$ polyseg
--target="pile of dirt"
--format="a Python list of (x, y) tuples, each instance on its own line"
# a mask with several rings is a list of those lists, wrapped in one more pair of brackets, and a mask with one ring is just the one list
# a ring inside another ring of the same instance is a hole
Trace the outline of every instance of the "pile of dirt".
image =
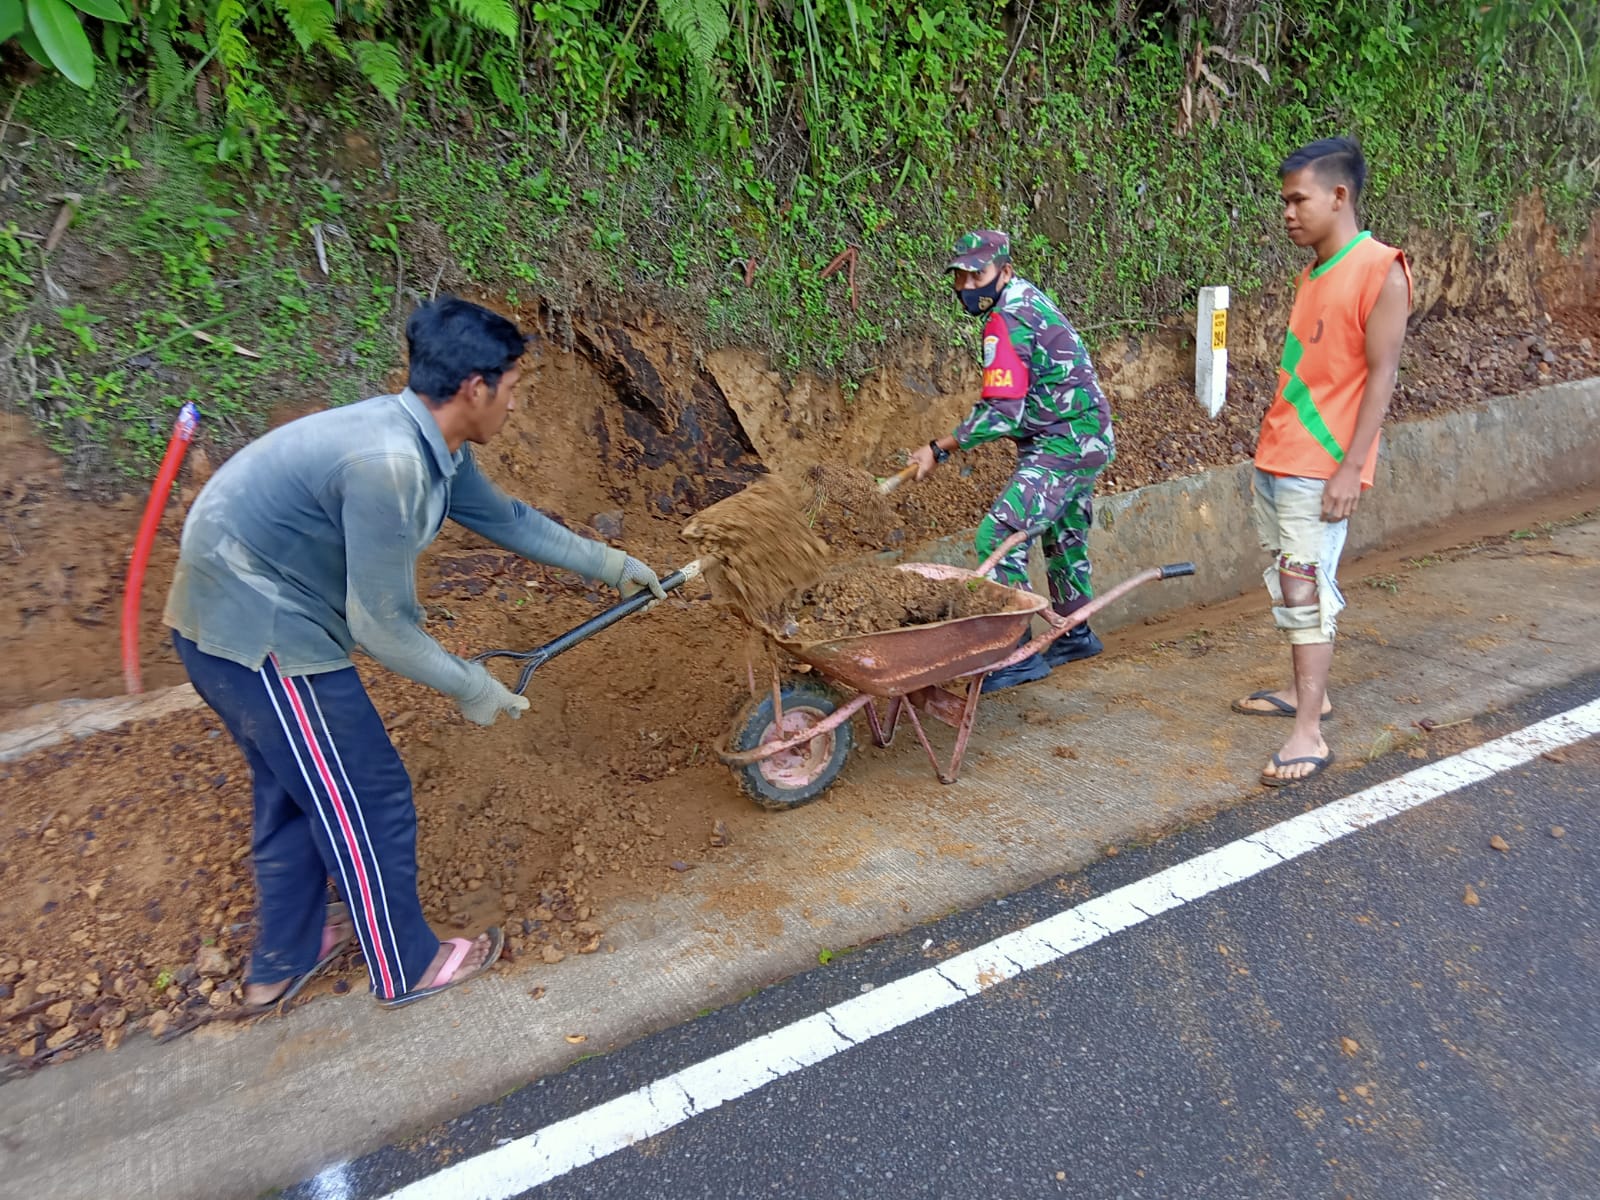
[(842, 556), (903, 549), (942, 535), (965, 532), (975, 526), (1016, 468), (1015, 444), (1003, 439), (962, 453), (921, 482), (906, 482), (887, 497), (878, 492), (873, 473), (887, 478), (905, 465), (899, 454), (867, 463), (868, 471), (827, 464), (810, 467), (801, 475), (816, 494), (813, 523), (818, 534)]
[(1447, 315), (1424, 321), (1407, 334), (1392, 414), (1403, 420), (1450, 411), (1493, 397), (1511, 395), (1534, 387), (1600, 375), (1600, 310), (1575, 309), (1516, 322), (1484, 319), (1482, 314)]
[[(868, 471), (831, 464), (815, 464), (792, 475), (769, 475), (698, 514), (684, 526), (683, 535), (708, 563), (707, 579), (720, 596), (758, 626), (771, 627), (789, 598), (818, 579), (830, 561), (904, 546), (908, 527), (918, 539), (933, 534), (941, 513), (947, 522), (971, 522), (973, 505), (972, 485), (954, 472), (944, 480), (959, 487), (930, 488), (902, 514)], [(1014, 468), (1015, 455), (985, 455), (997, 485)]]
[(829, 546), (812, 530), (809, 517), (817, 501), (806, 493), (805, 485), (769, 476), (702, 511), (684, 527), (684, 537), (695, 544), (701, 556), (711, 562), (706, 576), (713, 587), (755, 624), (764, 624), (774, 618), (787, 595), (817, 579), (830, 559)]
[(814, 489), (813, 524), (823, 539), (836, 548), (854, 546), (875, 549), (888, 548), (897, 533), (903, 535), (905, 521), (896, 510), (891, 499), (868, 472), (831, 464), (815, 464), (804, 472), (803, 480)]
[(1002, 610), (1003, 605), (992, 590), (976, 580), (930, 578), (919, 573), (877, 563), (867, 563), (836, 570), (794, 596), (785, 605), (779, 632), (788, 641), (815, 642), (940, 622)]

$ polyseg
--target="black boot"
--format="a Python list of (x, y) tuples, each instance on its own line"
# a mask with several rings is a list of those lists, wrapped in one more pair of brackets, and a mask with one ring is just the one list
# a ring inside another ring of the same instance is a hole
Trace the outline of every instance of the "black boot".
[[(1041, 654), (1035, 653), (1013, 665), (991, 673), (984, 677), (980, 690), (985, 694), (1045, 678), (1050, 674), (1051, 669)], [(1023, 635), (1018, 644), (1018, 649), (1032, 639), (1032, 634)]]
[(1103, 649), (1103, 644), (1086, 622), (1076, 626), (1070, 631), (1049, 644), (1042, 653), (1042, 660), (1051, 668), (1099, 655)]

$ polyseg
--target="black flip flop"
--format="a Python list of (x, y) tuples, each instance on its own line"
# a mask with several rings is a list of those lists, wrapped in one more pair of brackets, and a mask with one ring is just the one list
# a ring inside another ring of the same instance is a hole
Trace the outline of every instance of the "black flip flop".
[(341, 901), (329, 904), (325, 928), (330, 930), (342, 924), (348, 926), (349, 932), (332, 942), (313, 966), (305, 973), (293, 981), (290, 987), (269, 1006), (281, 1010), (286, 1008), (299, 996), (306, 986), (314, 980), (346, 951), (355, 939), (355, 928), (347, 907)]
[(237, 1019), (246, 1019), (274, 1012), (281, 1014), (299, 996), (306, 986), (319, 976), (349, 948), (355, 939), (354, 925), (346, 905), (336, 900), (328, 905), (325, 929), (329, 931), (343, 924), (350, 930), (341, 938), (335, 939), (311, 968), (301, 975), (292, 979), (288, 988), (274, 999), (260, 1004), (243, 1006), (237, 1009), (223, 1010), (224, 1014)]
[[(1241, 701), (1233, 701), (1230, 706), (1231, 711), (1244, 715), (1267, 717), (1296, 718), (1297, 708), (1276, 696), (1273, 692), (1264, 690), (1253, 693)], [(1250, 708), (1245, 705), (1248, 700), (1262, 700), (1273, 706), (1269, 709)], [(1330, 707), (1329, 711), (1321, 715), (1321, 720), (1329, 720), (1333, 715), (1334, 710)]]
[(1275, 752), (1271, 758), (1271, 765), (1281, 769), (1290, 765), (1305, 763), (1315, 764), (1314, 770), (1298, 778), (1284, 778), (1263, 773), (1259, 781), (1263, 786), (1279, 788), (1301, 784), (1315, 778), (1327, 770), (1334, 760), (1334, 754), (1330, 751), (1326, 757), (1305, 756), (1284, 760)]

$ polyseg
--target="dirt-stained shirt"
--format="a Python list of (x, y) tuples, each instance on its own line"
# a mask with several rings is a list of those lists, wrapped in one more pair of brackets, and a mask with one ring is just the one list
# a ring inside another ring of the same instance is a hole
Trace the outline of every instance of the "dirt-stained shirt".
[(1003, 436), (1017, 441), (1019, 460), (1032, 465), (1068, 469), (1103, 467), (1113, 460), (1115, 452), (1109, 405), (1088, 354), (1074, 329), (1050, 298), (1024, 278), (1014, 277), (1005, 287), (984, 325), (982, 345), (983, 386), (979, 403), (952, 434), (963, 450)]
[(425, 401), (410, 390), (308, 415), (272, 431), (231, 457), (203, 487), (184, 524), (178, 565), (163, 620), (206, 653), (258, 670), (270, 654), (285, 675), (316, 674), (348, 667), (356, 646), (398, 674), (458, 698), (470, 689), (469, 666), (423, 631), (415, 580), (416, 561), (447, 517), (526, 558), (598, 579), (613, 549), (579, 536), (495, 487), (480, 471), (468, 446), (452, 453)]

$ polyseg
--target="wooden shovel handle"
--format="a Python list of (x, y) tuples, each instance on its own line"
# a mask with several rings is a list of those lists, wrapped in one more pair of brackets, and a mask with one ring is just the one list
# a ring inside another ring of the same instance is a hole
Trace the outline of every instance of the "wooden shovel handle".
[(880, 494), (887, 495), (896, 490), (901, 484), (914, 478), (917, 469), (915, 464), (911, 464), (894, 474), (878, 482), (877, 488)]

